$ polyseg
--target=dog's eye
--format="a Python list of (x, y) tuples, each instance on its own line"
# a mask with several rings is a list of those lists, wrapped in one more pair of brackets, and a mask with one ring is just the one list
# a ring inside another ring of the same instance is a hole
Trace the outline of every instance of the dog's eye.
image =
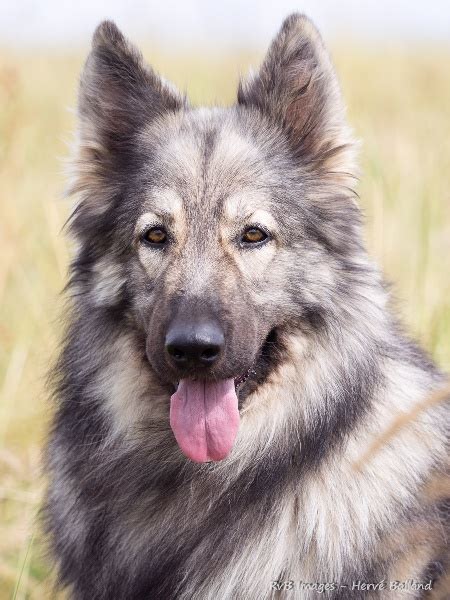
[(255, 226), (251, 226), (246, 229), (241, 235), (240, 242), (242, 246), (247, 247), (253, 245), (259, 245), (268, 240), (269, 238), (268, 234), (260, 228)]
[(143, 242), (153, 246), (163, 246), (167, 242), (168, 238), (167, 232), (161, 227), (151, 227), (142, 234), (141, 238)]

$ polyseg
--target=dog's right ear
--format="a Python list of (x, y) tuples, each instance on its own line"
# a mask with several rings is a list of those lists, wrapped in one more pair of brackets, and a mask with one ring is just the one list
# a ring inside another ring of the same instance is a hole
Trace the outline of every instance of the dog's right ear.
[(137, 133), (156, 118), (164, 113), (181, 109), (185, 104), (185, 100), (173, 87), (166, 83), (145, 63), (141, 54), (133, 45), (128, 42), (113, 22), (105, 21), (100, 24), (94, 33), (91, 51), (86, 62), (81, 78), (78, 102), (78, 152), (75, 161), (75, 180), (70, 192), (87, 191), (110, 175), (126, 157), (126, 153), (131, 147)]
[(354, 146), (352, 136), (346, 122), (344, 106), (335, 72), (318, 30), (305, 15), (293, 14), (285, 20), (279, 32), (273, 41), (258, 72), (240, 84), (238, 91), (238, 103), (243, 106), (256, 108), (283, 128), (294, 155), (301, 158), (319, 171), (323, 179), (329, 176), (334, 183), (338, 179), (350, 188), (354, 182)]

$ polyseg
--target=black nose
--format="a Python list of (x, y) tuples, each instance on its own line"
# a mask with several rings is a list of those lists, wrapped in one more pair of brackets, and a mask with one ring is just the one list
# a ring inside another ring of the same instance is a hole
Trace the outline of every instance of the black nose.
[(223, 350), (225, 341), (223, 332), (218, 322), (214, 320), (194, 321), (177, 320), (170, 325), (165, 341), (165, 347), (170, 363), (179, 370), (191, 369), (197, 367), (210, 367), (218, 360)]

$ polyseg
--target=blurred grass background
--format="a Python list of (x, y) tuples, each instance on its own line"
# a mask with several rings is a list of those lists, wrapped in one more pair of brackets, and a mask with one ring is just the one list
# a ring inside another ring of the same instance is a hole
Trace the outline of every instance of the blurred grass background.
[[(73, 109), (83, 54), (16, 52), (0, 51), (0, 478), (0, 598), (55, 598), (36, 517), (44, 484), (39, 473), (40, 454), (51, 411), (45, 386), (46, 371), (53, 360), (59, 335), (60, 293), (65, 277), (69, 253), (61, 228), (69, 212), (69, 202), (61, 199), (64, 186), (61, 158), (67, 157), (74, 123)], [(362, 176), (358, 191), (367, 220), (366, 231), (369, 248), (393, 284), (398, 309), (409, 330), (420, 340), (444, 369), (450, 370), (450, 85), (450, 49), (446, 48), (417, 47), (384, 49), (359, 45), (335, 44), (333, 54), (349, 109), (349, 118), (361, 143)], [(257, 64), (262, 56), (243, 51), (228, 57), (200, 54), (163, 56), (148, 50), (145, 55), (158, 70), (187, 91), (194, 103), (227, 103), (233, 101), (239, 72), (245, 73), (250, 64)]]

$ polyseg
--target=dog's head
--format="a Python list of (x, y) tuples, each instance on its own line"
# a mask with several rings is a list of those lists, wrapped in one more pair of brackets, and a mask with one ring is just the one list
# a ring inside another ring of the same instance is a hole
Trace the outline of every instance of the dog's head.
[(282, 333), (294, 329), (307, 333), (325, 325), (346, 285), (343, 266), (360, 247), (356, 209), (351, 196), (353, 152), (336, 77), (317, 30), (306, 17), (294, 15), (285, 20), (258, 73), (239, 86), (236, 105), (228, 108), (194, 108), (169, 84), (157, 76), (111, 22), (101, 23), (94, 36), (93, 47), (82, 75), (79, 98), (79, 140), (73, 189), (81, 198), (71, 223), (81, 247), (74, 268), (83, 271), (84, 298), (94, 310), (115, 310), (118, 318), (126, 318), (142, 335), (149, 364), (163, 382), (174, 385), (170, 420), (180, 446), (194, 460), (220, 459), (229, 453), (238, 425), (238, 401), (253, 391), (282, 353)]

